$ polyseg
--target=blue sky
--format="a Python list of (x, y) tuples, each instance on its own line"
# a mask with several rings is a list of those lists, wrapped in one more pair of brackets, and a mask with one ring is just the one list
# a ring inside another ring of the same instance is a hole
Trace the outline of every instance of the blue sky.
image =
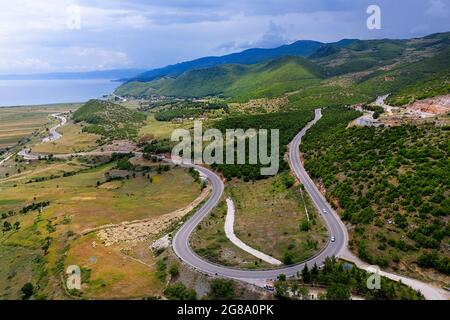
[[(328, 42), (348, 38), (372, 39), (377, 38), (408, 38), (438, 32), (450, 31), (450, 0), (234, 0), (148, 0), (2, 0), (2, 9), (0, 13), (0, 73), (31, 73), (65, 71), (81, 71), (118, 68), (152, 68), (209, 55), (220, 55), (253, 47), (272, 47), (302, 39), (308, 39)], [(371, 3), (381, 7), (382, 30), (368, 30), (366, 26), (367, 15), (366, 10)], [(72, 10), (67, 9), (74, 5), (80, 9), (80, 29), (68, 28)]]

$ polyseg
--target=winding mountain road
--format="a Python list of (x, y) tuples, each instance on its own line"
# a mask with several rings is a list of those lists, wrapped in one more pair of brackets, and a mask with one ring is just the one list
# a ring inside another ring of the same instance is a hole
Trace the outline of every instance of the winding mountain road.
[(52, 114), (51, 116), (56, 119), (59, 120), (59, 124), (49, 129), (49, 136), (44, 138), (42, 141), (43, 142), (52, 142), (57, 140), (61, 138), (62, 136), (61, 134), (56, 131), (56, 130), (67, 123), (67, 119), (61, 114)]
[[(329, 238), (325, 248), (321, 250), (318, 254), (307, 261), (299, 264), (268, 270), (244, 270), (227, 267), (212, 263), (202, 258), (195, 253), (189, 244), (189, 240), (192, 233), (198, 225), (218, 204), (223, 194), (224, 186), (223, 181), (213, 172), (201, 166), (192, 165), (199, 171), (209, 179), (213, 189), (211, 197), (208, 200), (179, 230), (174, 237), (173, 242), (173, 248), (176, 255), (187, 264), (203, 273), (241, 280), (256, 284), (260, 284), (264, 283), (268, 280), (276, 279), (279, 274), (284, 274), (289, 277), (297, 275), (297, 273), (302, 271), (305, 265), (311, 267), (315, 264), (322, 265), (327, 257), (334, 256), (338, 256), (342, 250), (346, 247), (348, 239), (345, 227), (321, 194), (315, 185), (309, 177), (301, 164), (299, 154), (299, 146), (302, 138), (310, 127), (320, 120), (321, 116), (321, 112), (318, 108), (315, 113), (315, 119), (302, 129), (292, 142), (290, 146), (289, 158), (291, 167), (299, 180), (304, 184), (305, 188), (310, 195), (314, 203), (321, 213), (325, 208), (328, 213), (322, 214), (329, 232)], [(336, 238), (334, 242), (330, 241), (332, 237)]]
[[(299, 264), (271, 270), (242, 270), (223, 266), (209, 262), (197, 255), (190, 246), (189, 241), (191, 235), (200, 222), (217, 206), (223, 194), (224, 188), (223, 182), (215, 173), (204, 167), (193, 165), (200, 173), (207, 177), (212, 185), (212, 194), (208, 200), (179, 230), (173, 238), (173, 248), (176, 255), (185, 263), (197, 270), (207, 274), (240, 280), (262, 286), (269, 280), (275, 280), (280, 273), (289, 276), (294, 276), (303, 269), (306, 264), (310, 268), (315, 264), (322, 265), (327, 257), (334, 256), (343, 258), (354, 263), (357, 267), (374, 272), (373, 268), (356, 257), (348, 248), (348, 236), (347, 229), (331, 206), (316, 186), (305, 170), (301, 162), (299, 147), (302, 139), (308, 130), (322, 118), (321, 109), (315, 109), (315, 118), (302, 129), (293, 140), (289, 146), (289, 164), (296, 177), (303, 185), (326, 223), (329, 235), (328, 241), (324, 249), (307, 261)], [(421, 281), (379, 270), (380, 275), (396, 281), (400, 281), (421, 292), (429, 300), (446, 300), (450, 299), (449, 293), (442, 289)]]
[[(328, 203), (305, 170), (301, 162), (299, 147), (302, 139), (308, 130), (322, 118), (321, 109), (316, 109), (315, 118), (302, 129), (293, 140), (289, 146), (289, 164), (297, 179), (302, 183), (324, 220), (328, 231), (329, 237), (325, 247), (315, 256), (303, 263), (270, 270), (244, 270), (227, 267), (212, 263), (202, 258), (195, 253), (189, 244), (190, 236), (203, 219), (217, 206), (221, 199), (224, 191), (224, 184), (221, 178), (210, 170), (201, 166), (181, 163), (184, 167), (194, 167), (200, 174), (208, 179), (212, 188), (212, 193), (207, 200), (188, 221), (183, 224), (173, 238), (173, 249), (175, 253), (183, 262), (197, 270), (207, 274), (240, 280), (262, 286), (269, 280), (275, 280), (280, 273), (289, 276), (293, 276), (302, 271), (306, 264), (310, 268), (315, 264), (322, 265), (326, 258), (332, 256), (341, 257), (354, 263), (359, 267), (367, 270), (369, 266), (349, 251), (347, 230), (337, 214)], [(446, 300), (450, 299), (449, 293), (430, 284), (391, 273), (380, 271), (381, 275), (396, 281), (400, 281), (423, 293), (426, 299), (435, 300)], [(67, 158), (73, 156), (103, 155), (117, 153), (113, 152), (95, 151), (91, 152), (54, 155), (58, 158)], [(66, 123), (65, 117), (58, 115), (52, 115), (60, 120), (60, 124), (50, 130), (49, 142), (54, 138), (58, 139), (62, 136), (55, 130)], [(33, 154), (28, 150), (23, 150), (17, 154), (29, 160), (36, 160), (46, 155)], [(138, 155), (142, 152), (133, 152)]]
[[(42, 141), (44, 143), (49, 142), (53, 142), (60, 139), (63, 136), (55, 130), (63, 126), (67, 123), (67, 119), (62, 113), (60, 114), (52, 114), (51, 116), (59, 120), (59, 124), (58, 124), (53, 127), (49, 129), (49, 134), (48, 136), (43, 138)], [(19, 152), (18, 151), (18, 155), (22, 157), (26, 160), (38, 160), (41, 158), (45, 158), (46, 156), (47, 155), (36, 154), (29, 152), (32, 150), (28, 149), (24, 149)]]

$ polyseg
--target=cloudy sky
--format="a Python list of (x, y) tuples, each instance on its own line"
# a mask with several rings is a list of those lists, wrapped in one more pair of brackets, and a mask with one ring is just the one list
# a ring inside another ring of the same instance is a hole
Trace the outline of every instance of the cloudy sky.
[[(308, 39), (329, 42), (345, 38), (408, 38), (438, 32), (450, 31), (450, 0), (238, 0), (20, 0), (2, 0), (0, 14), (0, 73), (31, 73), (65, 71), (81, 71), (120, 68), (152, 68), (208, 55), (220, 55), (253, 47), (272, 47), (302, 39)], [(367, 7), (371, 4), (376, 4), (381, 8), (382, 30), (370, 30), (366, 27)]]

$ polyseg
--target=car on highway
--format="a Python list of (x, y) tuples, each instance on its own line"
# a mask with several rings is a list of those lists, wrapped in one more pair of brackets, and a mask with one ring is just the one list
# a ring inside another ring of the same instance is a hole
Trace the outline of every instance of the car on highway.
[(327, 214), (327, 210), (325, 209), (323, 209), (323, 213), (326, 214)]
[(336, 238), (335, 240), (335, 237), (331, 237), (331, 242), (335, 242)]
[(270, 282), (267, 282), (264, 286), (265, 289), (269, 291), (274, 292), (275, 290), (275, 288), (273, 282), (269, 281)]

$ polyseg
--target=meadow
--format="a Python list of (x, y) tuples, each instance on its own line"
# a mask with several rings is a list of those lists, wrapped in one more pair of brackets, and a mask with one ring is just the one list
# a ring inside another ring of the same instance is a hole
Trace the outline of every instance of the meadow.
[[(86, 278), (87, 291), (83, 292), (83, 297), (95, 298), (140, 297), (156, 294), (163, 290), (163, 284), (155, 278), (154, 257), (148, 248), (148, 243), (139, 244), (135, 247), (123, 247), (119, 245), (104, 247), (95, 232), (80, 236), (83, 231), (108, 224), (150, 218), (156, 218), (184, 207), (191, 203), (200, 193), (200, 187), (184, 169), (176, 168), (159, 173), (154, 170), (147, 176), (129, 173), (129, 178), (108, 182), (105, 174), (116, 166), (115, 162), (92, 166), (75, 159), (67, 162), (59, 161), (42, 162), (29, 164), (19, 163), (23, 171), (0, 179), (0, 188), (2, 196), (0, 203), (1, 222), (3, 229), (0, 239), (0, 245), (5, 259), (1, 259), (0, 270), (9, 270), (0, 273), (0, 288), (10, 288), (3, 291), (8, 298), (20, 298), (20, 288), (27, 282), (31, 282), (35, 287), (35, 298), (67, 298), (67, 294), (76, 295), (80, 293), (66, 293), (61, 280), (67, 263), (75, 263), (87, 268), (93, 255), (97, 260)], [(13, 260), (12, 252), (7, 248), (15, 248), (16, 255)], [(24, 267), (16, 261), (27, 261)], [(72, 173), (64, 177), (64, 173)]]
[(170, 139), (172, 132), (176, 129), (188, 129), (193, 128), (193, 121), (187, 120), (180, 122), (175, 122), (159, 121), (155, 119), (154, 115), (150, 114), (147, 119), (144, 125), (139, 132), (139, 136), (151, 135), (159, 139)]
[(0, 148), (11, 147), (17, 143), (22, 139), (30, 136), (35, 132), (43, 130), (46, 125), (53, 122), (49, 117), (50, 114), (55, 113), (64, 112), (75, 109), (79, 106), (75, 104), (58, 104), (56, 105), (33, 106), (15, 107), (4, 107), (0, 108)]
[(99, 135), (83, 132), (83, 128), (80, 124), (76, 124), (72, 122), (68, 122), (66, 125), (56, 130), (63, 136), (61, 138), (55, 141), (49, 142), (43, 142), (39, 143), (32, 147), (32, 152), (36, 153), (45, 154), (62, 154), (84, 152), (93, 150), (97, 146), (97, 142), (100, 138)]
[[(312, 256), (326, 244), (327, 232), (311, 201), (305, 191), (302, 198), (299, 186), (291, 186), (292, 181), (284, 173), (272, 178), (248, 183), (236, 181), (231, 181), (226, 189), (226, 196), (231, 198), (235, 203), (236, 212), (234, 229), (237, 237), (250, 246), (283, 262), (288, 265), (303, 261)], [(270, 268), (267, 264), (235, 247), (225, 236), (224, 225), (227, 204), (223, 203), (209, 216), (200, 225), (192, 239), (192, 244), (197, 253), (213, 261), (246, 268)], [(307, 223), (306, 206), (311, 222)]]

